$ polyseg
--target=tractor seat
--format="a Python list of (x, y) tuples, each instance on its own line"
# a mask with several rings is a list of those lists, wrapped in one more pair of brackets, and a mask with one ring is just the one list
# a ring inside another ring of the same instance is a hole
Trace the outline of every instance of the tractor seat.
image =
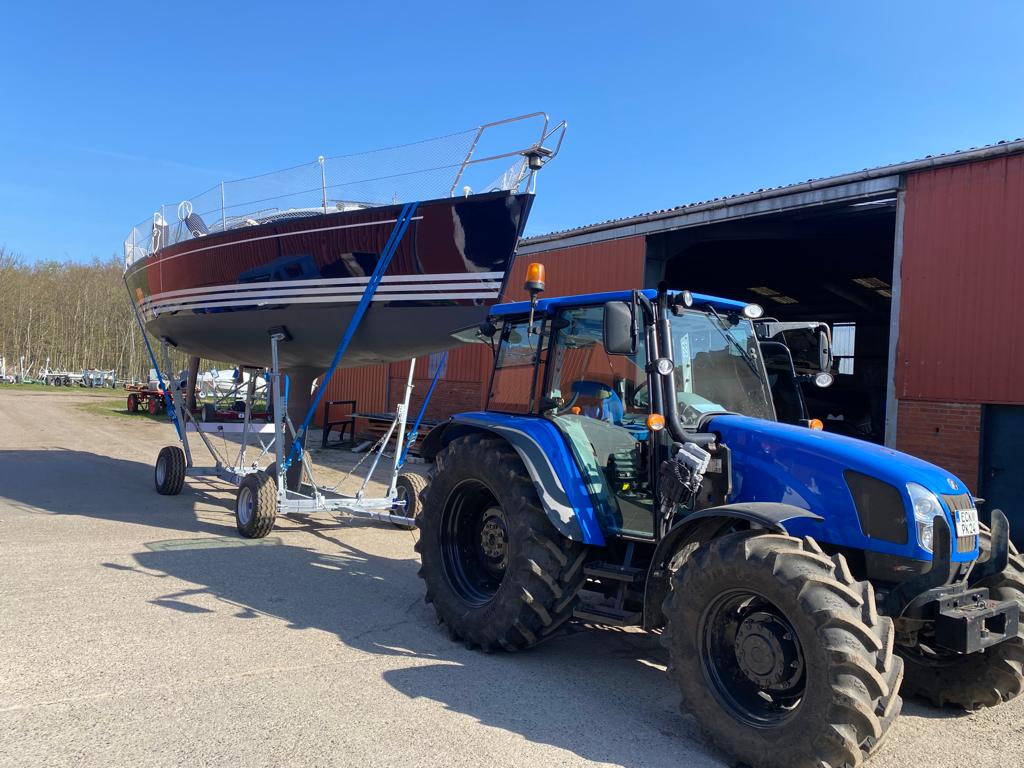
[(575, 399), (582, 397), (594, 398), (601, 401), (599, 406), (591, 406), (583, 408), (585, 414), (612, 424), (621, 426), (624, 414), (624, 406), (620, 397), (610, 386), (601, 382), (589, 380), (579, 380), (572, 384)]

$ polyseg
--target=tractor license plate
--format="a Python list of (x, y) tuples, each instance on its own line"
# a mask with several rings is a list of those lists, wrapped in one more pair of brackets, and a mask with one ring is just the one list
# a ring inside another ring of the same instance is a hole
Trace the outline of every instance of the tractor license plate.
[(960, 510), (955, 512), (955, 524), (957, 537), (976, 536), (979, 534), (979, 527), (978, 514), (975, 508), (974, 509)]

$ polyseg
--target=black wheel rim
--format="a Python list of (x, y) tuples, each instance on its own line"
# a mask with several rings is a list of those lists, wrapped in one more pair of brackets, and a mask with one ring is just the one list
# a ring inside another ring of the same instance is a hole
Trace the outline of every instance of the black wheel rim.
[(779, 726), (793, 715), (802, 700), (806, 686), (806, 671), (803, 650), (796, 632), (783, 612), (761, 595), (747, 590), (732, 590), (717, 597), (703, 614), (699, 631), (702, 667), (710, 689), (719, 703), (739, 721), (756, 728), (771, 728)]
[(449, 582), (461, 599), (475, 607), (482, 606), (491, 600), (497, 592), (504, 578), (508, 562), (509, 539), (507, 520), (503, 509), (489, 489), (480, 481), (464, 481), (455, 488), (449, 496), (443, 511), (441, 525), (441, 546), (444, 569)]

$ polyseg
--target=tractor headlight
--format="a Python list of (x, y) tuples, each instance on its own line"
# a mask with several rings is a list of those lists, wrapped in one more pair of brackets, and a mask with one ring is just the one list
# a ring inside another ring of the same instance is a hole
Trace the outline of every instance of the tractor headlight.
[(944, 514), (942, 507), (936, 495), (919, 484), (911, 482), (907, 484), (907, 489), (913, 505), (913, 509), (917, 532), (917, 538), (922, 548), (929, 552), (933, 552), (934, 518)]

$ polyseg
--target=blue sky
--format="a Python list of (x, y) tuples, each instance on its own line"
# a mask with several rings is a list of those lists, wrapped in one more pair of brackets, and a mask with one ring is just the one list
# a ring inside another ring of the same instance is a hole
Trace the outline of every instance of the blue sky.
[(289, 166), (327, 155), (387, 146), (467, 128), (491, 119), (541, 109), (571, 124), (562, 154), (542, 175), (528, 234), (1024, 136), (1024, 59), (1019, 52), (1024, 6), (1018, 3), (891, 2), (887, 3), (689, 3), (517, 2), (472, 3), (11, 3), (0, 22), (0, 244), (31, 259), (105, 257), (117, 252), (130, 225), (147, 217), (157, 202), (185, 198), (221, 181)]

